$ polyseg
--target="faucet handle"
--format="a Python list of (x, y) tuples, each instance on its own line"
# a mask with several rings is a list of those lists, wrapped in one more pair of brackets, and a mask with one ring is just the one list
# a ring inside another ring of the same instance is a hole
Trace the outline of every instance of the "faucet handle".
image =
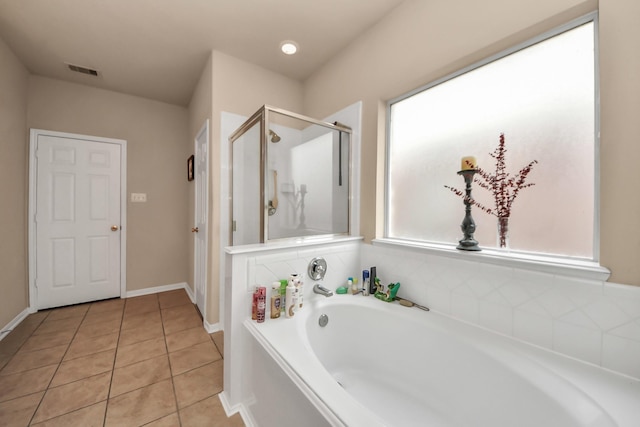
[(313, 280), (322, 280), (326, 272), (327, 266), (326, 262), (322, 257), (317, 257), (310, 262), (308, 266), (308, 273), (309, 277)]

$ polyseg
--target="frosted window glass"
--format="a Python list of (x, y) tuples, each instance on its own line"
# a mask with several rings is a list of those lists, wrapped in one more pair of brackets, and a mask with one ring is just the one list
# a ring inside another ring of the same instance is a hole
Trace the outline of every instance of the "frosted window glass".
[[(509, 247), (514, 250), (562, 255), (591, 259), (594, 255), (595, 121), (594, 23), (589, 22), (417, 93), (390, 105), (387, 210), (387, 235), (394, 238), (456, 244), (462, 237), (460, 225), (464, 216), (463, 200), (443, 187), (449, 185), (464, 190), (463, 178), (457, 174), (462, 156), (475, 156), (480, 167), (490, 171), (495, 171), (495, 161), (489, 155), (497, 146), (500, 134), (505, 133), (507, 151), (506, 158), (507, 171), (514, 174), (534, 159), (538, 161), (528, 179), (536, 186), (522, 190), (513, 204), (509, 232)], [(497, 218), (473, 207), (472, 214), (477, 226), (475, 236), (481, 247), (497, 247)], [(488, 191), (474, 185), (472, 196), (487, 206), (493, 207), (493, 198)]]

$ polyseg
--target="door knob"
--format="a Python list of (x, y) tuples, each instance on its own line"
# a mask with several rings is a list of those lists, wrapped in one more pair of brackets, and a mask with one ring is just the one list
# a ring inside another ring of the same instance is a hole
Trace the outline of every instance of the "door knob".
[(195, 233), (199, 232), (199, 228), (197, 227), (195, 227), (191, 229), (192, 234), (194, 231)]
[(116, 225), (112, 225), (111, 227), (111, 231), (118, 231), (119, 227)]

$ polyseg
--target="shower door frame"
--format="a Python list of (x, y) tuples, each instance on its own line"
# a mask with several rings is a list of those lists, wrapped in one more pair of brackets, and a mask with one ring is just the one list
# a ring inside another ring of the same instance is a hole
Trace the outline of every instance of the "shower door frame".
[[(267, 175), (268, 171), (266, 167), (267, 162), (268, 132), (271, 113), (276, 113), (341, 132), (349, 134), (349, 146), (348, 179), (349, 185), (347, 209), (347, 233), (334, 233), (322, 234), (322, 236), (351, 235), (351, 222), (353, 186), (352, 168), (353, 162), (353, 132), (351, 128), (318, 120), (310, 117), (265, 104), (250, 117), (235, 131), (228, 137), (231, 147), (229, 153), (230, 169), (229, 192), (231, 199), (229, 206), (230, 221), (229, 234), (229, 243), (233, 246), (234, 221), (233, 208), (233, 143), (247, 131), (253, 127), (256, 123), (260, 123), (260, 206), (260, 243), (266, 243), (270, 241), (275, 241), (306, 238), (303, 236), (291, 237), (280, 239), (268, 239), (268, 228), (265, 223), (265, 219), (268, 218), (268, 205), (266, 201), (266, 183), (268, 179)], [(313, 238), (321, 235), (307, 236)]]

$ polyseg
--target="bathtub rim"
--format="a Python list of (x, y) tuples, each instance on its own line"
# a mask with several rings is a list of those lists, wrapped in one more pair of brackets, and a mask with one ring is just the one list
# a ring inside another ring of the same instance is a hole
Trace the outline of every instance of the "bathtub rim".
[[(268, 323), (259, 324), (247, 318), (243, 325), (256, 340), (282, 369), (289, 378), (295, 384), (332, 426), (341, 427), (361, 426), (374, 427), (387, 427), (384, 421), (359, 402), (340, 386), (319, 360), (310, 345), (306, 337), (291, 351), (286, 356), (276, 349), (263, 333)], [(295, 319), (282, 319), (285, 331), (296, 337), (301, 333), (300, 328), (305, 329), (310, 310), (308, 309), (304, 316), (300, 315)], [(310, 386), (308, 382), (313, 382), (316, 388)], [(290, 346), (288, 350), (292, 350)]]
[(332, 426), (349, 427), (330, 408), (307, 383), (279, 352), (275, 349), (264, 335), (260, 331), (252, 320), (248, 319), (244, 323), (245, 327), (261, 346), (278, 365), (288, 377), (308, 399), (312, 404), (325, 418)]
[[(301, 367), (299, 360), (287, 361), (291, 354), (281, 354), (263, 334), (273, 334), (275, 328), (279, 328), (278, 333), (299, 336), (307, 327), (307, 322), (324, 307), (338, 301), (339, 305), (372, 305), (375, 310), (396, 310), (401, 317), (420, 315), (433, 316), (438, 319), (439, 326), (453, 326), (453, 331), (458, 332), (459, 328), (467, 333), (480, 335), (480, 339), (487, 338), (490, 345), (496, 342), (501, 346), (512, 347), (519, 352), (523, 352), (535, 362), (539, 363), (589, 397), (620, 427), (635, 427), (640, 416), (640, 407), (635, 408), (640, 400), (640, 380), (557, 352), (522, 341), (518, 339), (453, 317), (447, 314), (434, 311), (427, 313), (419, 310), (402, 307), (395, 303), (389, 304), (372, 299), (358, 296), (344, 295), (328, 298), (314, 295), (305, 302), (305, 307), (294, 319), (284, 319), (258, 324), (248, 319), (243, 323), (247, 329), (283, 369), (287, 375), (311, 400), (332, 425), (343, 426), (361, 425), (374, 426), (384, 426), (385, 422), (374, 414), (365, 414), (371, 411), (362, 405), (346, 391), (340, 387), (315, 354), (306, 335), (298, 342), (297, 351), (304, 350), (308, 358), (304, 364), (317, 369), (330, 379), (331, 384), (329, 397), (326, 402), (308, 383), (316, 380), (318, 376), (317, 372), (299, 374)], [(353, 416), (354, 407), (344, 408), (345, 401), (356, 404), (362, 408), (357, 416)], [(327, 389), (318, 391), (322, 396), (327, 396)], [(371, 419), (363, 421), (362, 417)], [(305, 365), (302, 369), (309, 369)]]

